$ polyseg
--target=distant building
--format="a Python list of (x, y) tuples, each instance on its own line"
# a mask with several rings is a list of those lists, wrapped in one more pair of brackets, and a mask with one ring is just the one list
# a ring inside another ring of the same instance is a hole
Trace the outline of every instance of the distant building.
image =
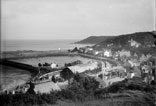
[(59, 66), (55, 63), (51, 63), (50, 66), (52, 68), (57, 68)]
[(104, 57), (111, 57), (112, 55), (112, 54), (111, 50), (105, 50), (104, 53)]
[(119, 55), (120, 57), (125, 56), (130, 57), (131, 55), (130, 51), (122, 50), (123, 51), (119, 51)]
[(113, 46), (113, 43), (109, 44), (107, 44), (107, 47), (109, 47)]
[(140, 66), (140, 62), (136, 59), (132, 59), (127, 61), (131, 64), (131, 67), (138, 66)]
[(147, 58), (143, 53), (140, 58), (140, 62), (142, 62), (147, 61)]
[(94, 55), (98, 55), (99, 53), (100, 52), (96, 51), (95, 50)]
[(133, 73), (128, 73), (127, 76), (127, 78), (133, 78), (135, 75), (135, 73), (131, 72)]
[(81, 53), (85, 53), (85, 48), (79, 48), (79, 52)]
[(81, 64), (74, 66), (67, 67), (74, 73), (81, 73), (87, 70), (92, 70), (97, 68), (98, 67), (98, 63), (96, 62), (90, 62), (92, 63)]
[(138, 48), (141, 44), (137, 42), (132, 39), (127, 42), (129, 42), (131, 47), (135, 47)]
[(86, 47), (85, 50), (84, 54), (85, 53), (93, 54), (93, 48), (91, 47)]

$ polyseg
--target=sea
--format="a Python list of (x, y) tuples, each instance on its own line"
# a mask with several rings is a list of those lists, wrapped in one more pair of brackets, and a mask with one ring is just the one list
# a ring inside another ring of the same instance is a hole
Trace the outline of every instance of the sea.
[[(42, 51), (57, 50), (61, 50), (72, 49), (75, 47), (76, 47), (93, 46), (90, 44), (77, 44), (73, 43), (79, 40), (77, 40), (2, 40), (1, 45), (1, 50), (2, 52), (7, 51), (22, 51), (27, 50)], [(31, 73), (25, 70), (15, 68), (6, 66), (0, 65), (0, 91), (8, 90), (16, 87), (23, 84), (31, 78)], [(44, 63), (45, 62), (54, 62), (58, 64), (59, 66), (63, 66), (65, 62), (66, 63), (71, 62), (75, 60), (82, 60), (83, 62), (87, 62), (92, 60), (88, 60), (81, 57), (76, 56), (74, 57), (60, 56), (62, 57), (44, 57), (40, 58), (22, 59), (13, 60), (16, 61), (32, 65), (37, 66), (38, 62)]]
[(75, 47), (79, 47), (77, 48), (87, 46), (92, 46), (92, 44), (76, 44), (74, 43), (80, 40), (1, 40), (1, 51), (15, 51), (20, 50), (18, 51), (27, 50), (43, 51), (54, 50), (58, 50), (73, 49)]

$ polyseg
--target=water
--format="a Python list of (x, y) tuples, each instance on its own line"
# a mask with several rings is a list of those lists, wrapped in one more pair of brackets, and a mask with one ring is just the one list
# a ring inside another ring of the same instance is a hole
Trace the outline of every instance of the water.
[(25, 83), (25, 82), (31, 78), (31, 73), (27, 71), (20, 69), (18, 69), (6, 66), (0, 65), (0, 91), (3, 90), (8, 90), (13, 88), (19, 85), (21, 85)]
[[(90, 46), (92, 45), (75, 44), (71, 44), (73, 43), (77, 41), (78, 40), (5, 40), (4, 42), (4, 39), (1, 43), (1, 51), (5, 51), (30, 50), (42, 51), (53, 50), (57, 50), (60, 48), (61, 50), (68, 49), (72, 49), (75, 47), (79, 47)], [(15, 86), (20, 85), (24, 83), (30, 78), (31, 78), (31, 73), (30, 73), (27, 71), (10, 67), (6, 66), (4, 66), (0, 65), (0, 90), (3, 89), (3, 90), (8, 89), (14, 88)], [(58, 64), (60, 66), (64, 66), (64, 62), (65, 63), (71, 62), (77, 60), (81, 60), (85, 63), (86, 62), (90, 60), (88, 60), (83, 58), (76, 56), (78, 57), (68, 57), (62, 56), (64, 57), (45, 57), (39, 58), (23, 59), (13, 60), (16, 61), (37, 66), (39, 62), (42, 63), (46, 62), (50, 63), (54, 62)]]
[(69, 49), (73, 49), (74, 47), (78, 47), (91, 46), (91, 44), (72, 44), (77, 41), (79, 40), (2, 40), (1, 45), (1, 50), (4, 51), (10, 51), (25, 50), (33, 50), (40, 51), (55, 50), (62, 49), (60, 50)]

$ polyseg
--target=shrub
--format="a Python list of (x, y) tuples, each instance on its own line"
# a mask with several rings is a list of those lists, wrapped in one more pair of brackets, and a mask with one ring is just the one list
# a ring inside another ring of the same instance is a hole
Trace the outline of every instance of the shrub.
[(12, 94), (6, 95), (0, 95), (0, 100), (2, 105), (11, 106), (9, 105), (14, 106), (25, 106), (32, 105), (43, 104), (47, 103), (48, 104), (52, 104), (56, 103), (56, 99), (55, 95), (47, 94), (33, 94), (35, 95), (29, 94), (25, 94), (22, 93), (13, 95)]

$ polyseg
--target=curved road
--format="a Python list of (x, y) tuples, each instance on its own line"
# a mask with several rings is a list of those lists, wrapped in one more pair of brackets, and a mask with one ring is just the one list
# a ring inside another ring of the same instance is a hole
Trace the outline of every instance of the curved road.
[(74, 53), (80, 56), (93, 59), (105, 61), (109, 61), (111, 63), (116, 66), (120, 65), (121, 64), (117, 61), (113, 59), (103, 57), (99, 57), (92, 55), (85, 54), (81, 53)]

